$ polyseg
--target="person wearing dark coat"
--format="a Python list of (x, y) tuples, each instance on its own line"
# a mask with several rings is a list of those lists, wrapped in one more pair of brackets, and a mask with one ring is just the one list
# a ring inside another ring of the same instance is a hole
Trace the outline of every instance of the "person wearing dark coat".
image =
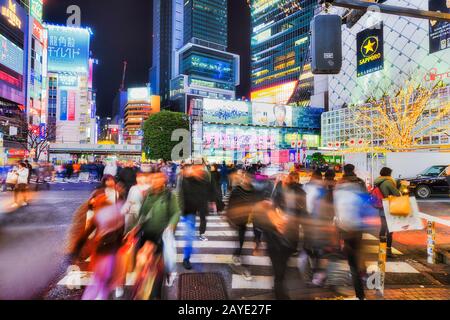
[(122, 185), (124, 189), (124, 193), (123, 197), (126, 198), (132, 186), (136, 184), (136, 172), (132, 163), (128, 163), (120, 172), (118, 175), (118, 182)]

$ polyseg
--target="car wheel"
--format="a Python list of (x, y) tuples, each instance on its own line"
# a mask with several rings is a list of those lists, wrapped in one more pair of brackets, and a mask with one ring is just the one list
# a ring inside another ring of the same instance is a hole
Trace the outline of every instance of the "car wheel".
[(423, 199), (428, 199), (431, 195), (431, 191), (429, 187), (427, 186), (421, 185), (416, 188), (416, 192), (415, 192), (417, 197)]

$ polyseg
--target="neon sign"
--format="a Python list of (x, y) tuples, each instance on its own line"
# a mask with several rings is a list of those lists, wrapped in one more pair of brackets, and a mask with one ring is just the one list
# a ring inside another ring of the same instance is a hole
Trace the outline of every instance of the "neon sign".
[(1, 13), (7, 20), (11, 25), (20, 29), (22, 28), (22, 22), (17, 14), (17, 4), (12, 1), (14, 0), (9, 0), (8, 3), (8, 7), (4, 6), (2, 6), (1, 11)]

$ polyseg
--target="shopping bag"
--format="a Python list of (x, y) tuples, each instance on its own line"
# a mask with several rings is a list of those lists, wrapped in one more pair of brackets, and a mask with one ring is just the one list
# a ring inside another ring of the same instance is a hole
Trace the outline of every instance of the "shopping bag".
[(409, 196), (405, 195), (407, 196), (393, 197), (395, 196), (389, 196), (388, 200), (389, 202), (389, 206), (390, 214), (394, 216), (407, 217), (412, 213), (412, 208), (410, 202)]
[(169, 273), (174, 271), (176, 267), (176, 257), (177, 259), (176, 243), (174, 235), (172, 230), (169, 226), (164, 232), (162, 236), (163, 246), (163, 250), (164, 262), (166, 266), (166, 269)]
[(18, 180), (18, 177), (16, 173), (12, 172), (8, 172), (6, 179), (6, 184), (16, 185)]

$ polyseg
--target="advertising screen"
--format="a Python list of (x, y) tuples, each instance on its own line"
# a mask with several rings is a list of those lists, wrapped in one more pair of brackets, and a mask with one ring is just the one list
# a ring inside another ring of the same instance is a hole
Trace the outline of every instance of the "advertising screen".
[(0, 35), (0, 63), (8, 68), (13, 71), (23, 76), (24, 66), (24, 59), (23, 50), (14, 44), (12, 42), (2, 35)]
[(68, 91), (66, 90), (61, 90), (60, 93), (60, 120), (63, 121), (67, 121), (68, 105)]
[[(430, 48), (429, 52), (433, 53), (450, 48), (450, 23), (431, 20), (430, 21), (429, 41), (430, 45), (429, 48)], [(444, 13), (450, 13), (450, 0), (429, 0), (429, 11), (438, 11)]]
[(30, 0), (30, 14), (36, 19), (40, 22), (42, 22), (43, 14), (43, 0)]
[(383, 29), (383, 25), (381, 22), (379, 25), (372, 28), (365, 29), (357, 34), (357, 77), (365, 76), (365, 75), (384, 69), (384, 50)]
[(293, 123), (292, 118), (292, 114), (293, 115), (291, 106), (269, 104), (263, 103), (258, 103), (254, 102), (252, 106), (252, 113), (253, 125), (269, 126), (278, 127), (291, 127)]
[(207, 57), (199, 54), (191, 54), (184, 63), (184, 67), (189, 73), (193, 73), (206, 76), (211, 77), (218, 80), (229, 81), (233, 80), (232, 64), (227, 61), (214, 58)]
[(88, 73), (89, 52), (90, 38), (90, 33), (87, 29), (79, 28), (52, 26), (48, 25), (48, 36), (49, 40), (48, 47), (48, 70), (54, 72)]
[(58, 87), (78, 87), (78, 77), (77, 75), (67, 74), (59, 74), (58, 77)]
[(253, 91), (251, 93), (251, 100), (253, 101), (269, 103), (282, 104), (287, 104), (292, 96), (297, 85), (298, 81), (292, 81), (280, 85), (276, 85), (271, 87), (259, 90)]
[(203, 99), (203, 118), (205, 122), (219, 123), (236, 124), (250, 124), (250, 103), (242, 101), (219, 100), (213, 99)]
[(0, 0), (0, 23), (3, 27), (8, 29), (8, 33), (12, 36), (12, 39), (16, 39), (18, 44), (23, 46), (25, 41), (24, 33), (26, 28), (27, 14), (25, 10), (14, 0)]
[(140, 88), (132, 88), (128, 89), (128, 102), (149, 102), (150, 100), (150, 91), (148, 87), (144, 87)]
[(68, 121), (75, 121), (76, 97), (76, 92), (74, 91), (69, 91), (68, 94), (67, 102), (68, 106)]

